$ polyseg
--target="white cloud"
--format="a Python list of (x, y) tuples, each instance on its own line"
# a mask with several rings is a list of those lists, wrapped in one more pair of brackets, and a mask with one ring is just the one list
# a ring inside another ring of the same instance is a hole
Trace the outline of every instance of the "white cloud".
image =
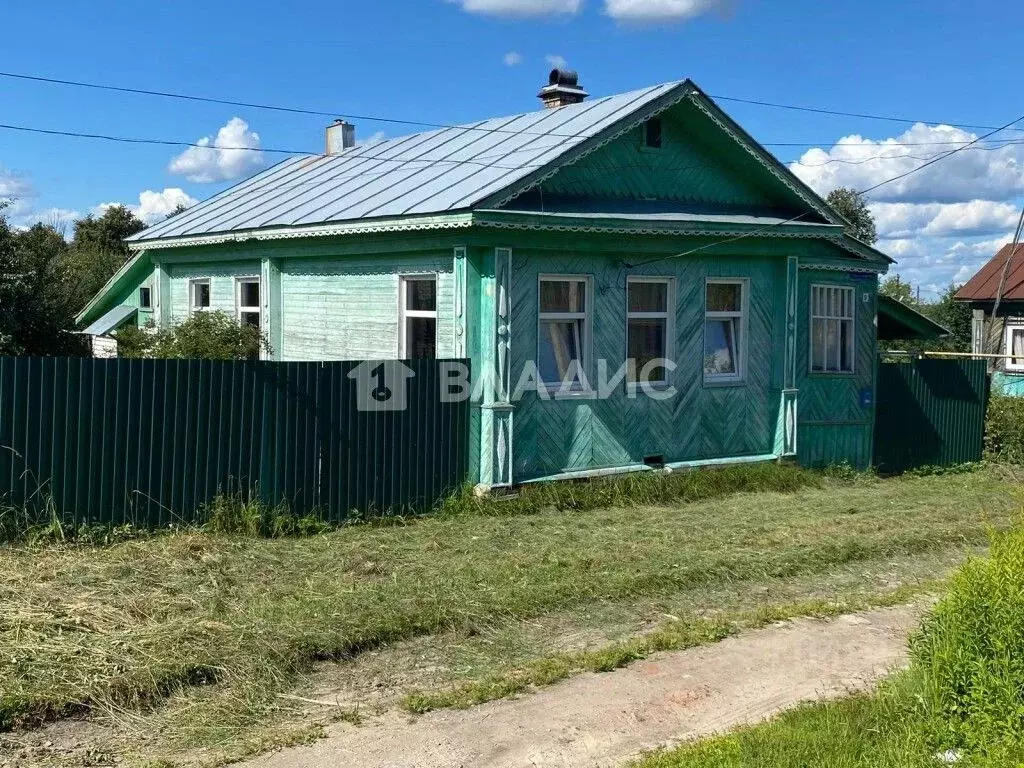
[(548, 64), (554, 68), (561, 69), (567, 68), (568, 64), (567, 60), (563, 56), (555, 54), (548, 54), (545, 58)]
[(923, 298), (931, 298), (940, 293), (951, 283), (963, 284), (1004, 245), (1011, 241), (1012, 234), (1008, 233), (997, 238), (911, 237), (881, 240), (876, 244), (878, 248), (898, 261), (889, 271), (890, 275), (897, 274), (916, 287), (920, 284)]
[(1017, 205), (1006, 202), (998, 202), (983, 200), (974, 200), (960, 203), (874, 203), (869, 206), (881, 238), (905, 238), (915, 236), (950, 236), (989, 235), (1015, 227), (1020, 211)]
[(189, 148), (172, 160), (168, 168), (171, 173), (182, 175), (195, 183), (209, 183), (237, 179), (261, 167), (264, 163), (263, 153), (257, 150), (261, 147), (259, 134), (250, 130), (247, 123), (240, 118), (234, 117), (219, 129), (215, 137), (203, 137), (197, 141), (198, 146)]
[(30, 201), (35, 195), (35, 191), (29, 180), (22, 174), (8, 170), (0, 165), (0, 203), (7, 203), (2, 209), (2, 215), (13, 217), (30, 210)]
[(607, 15), (619, 21), (631, 23), (648, 23), (685, 21), (713, 11), (729, 13), (732, 4), (730, 0), (605, 0), (605, 11)]
[(504, 55), (503, 59), (505, 66), (514, 67), (519, 65), (522, 63), (523, 59), (522, 55), (515, 51), (510, 51)]
[[(918, 123), (899, 136), (880, 140), (866, 139), (858, 135), (845, 136), (829, 149), (813, 148), (804, 153), (799, 162), (790, 165), (791, 171), (823, 195), (840, 186), (865, 189), (918, 167), (927, 161), (976, 138), (976, 134), (946, 125), (930, 126)], [(914, 202), (964, 202), (981, 198), (999, 201), (1009, 200), (1024, 191), (1024, 144), (1006, 146), (988, 145), (971, 147), (904, 178), (881, 187), (870, 194), (872, 200)]]
[(514, 17), (530, 17), (564, 15), (574, 15), (579, 12), (583, 4), (583, 0), (447, 0), (457, 3), (467, 12), (484, 15)]
[(100, 204), (93, 209), (94, 215), (102, 215), (106, 209), (116, 205), (123, 205), (148, 224), (152, 224), (162, 221), (180, 205), (187, 208), (199, 202), (179, 188), (167, 188), (160, 192), (147, 190), (140, 193), (138, 205), (109, 202)]

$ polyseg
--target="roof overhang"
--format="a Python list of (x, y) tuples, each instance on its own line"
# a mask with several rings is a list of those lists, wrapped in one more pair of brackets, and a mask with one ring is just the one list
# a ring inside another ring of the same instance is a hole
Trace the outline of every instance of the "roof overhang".
[(897, 300), (883, 294), (878, 295), (878, 339), (883, 340), (934, 340), (949, 336), (950, 331), (914, 309)]
[(138, 311), (136, 307), (122, 305), (114, 308), (109, 311), (82, 331), (76, 332), (83, 335), (96, 336), (103, 336), (118, 328), (136, 315)]

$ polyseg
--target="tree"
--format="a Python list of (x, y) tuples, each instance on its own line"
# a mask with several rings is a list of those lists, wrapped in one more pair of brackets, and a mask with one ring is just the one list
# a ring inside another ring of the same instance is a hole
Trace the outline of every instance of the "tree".
[(195, 313), (186, 321), (166, 329), (142, 328), (127, 326), (116, 332), (120, 357), (130, 358), (155, 358), (237, 360), (258, 359), (261, 351), (270, 352), (270, 346), (258, 328), (250, 325), (242, 325), (234, 318), (220, 311), (206, 311)]
[(972, 323), (973, 319), (971, 307), (966, 303), (953, 300), (960, 286), (951, 283), (936, 302), (922, 305), (921, 311), (934, 321), (949, 330), (951, 335), (947, 339), (943, 340), (946, 351), (971, 352), (972, 334)]
[(862, 196), (855, 189), (841, 187), (830, 192), (826, 199), (829, 205), (844, 217), (850, 223), (846, 233), (872, 246), (878, 239), (876, 227), (873, 216)]
[(897, 274), (887, 278), (879, 284), (879, 293), (899, 301), (904, 304), (912, 306), (918, 304), (913, 288), (910, 283), (903, 281), (900, 276)]
[(29, 355), (79, 355), (85, 352), (84, 339), (72, 333), (74, 327), (75, 275), (68, 272), (66, 260), (68, 246), (62, 235), (52, 225), (38, 224), (23, 232), (13, 231), (4, 217), (0, 216), (0, 354)]
[(125, 238), (144, 230), (146, 225), (123, 205), (110, 206), (98, 217), (91, 215), (74, 222), (74, 235), (68, 255), (69, 270), (77, 275), (75, 302), (77, 309), (81, 309), (106, 283), (128, 259), (130, 254), (124, 242)]

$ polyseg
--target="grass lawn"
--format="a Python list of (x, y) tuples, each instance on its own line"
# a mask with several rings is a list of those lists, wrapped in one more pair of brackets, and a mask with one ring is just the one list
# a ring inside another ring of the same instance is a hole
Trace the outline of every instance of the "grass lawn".
[(658, 648), (712, 641), (739, 627), (798, 612), (817, 613), (900, 599), (933, 585), (972, 549), (984, 545), (989, 526), (1003, 527), (1020, 503), (994, 469), (964, 474), (847, 482), (819, 478), (794, 491), (747, 493), (672, 505), (570, 512), (510, 505), (515, 514), (435, 517), (395, 527), (356, 526), (308, 539), (256, 540), (187, 532), (103, 547), (0, 548), (0, 731), (82, 712), (103, 724), (115, 751), (151, 757), (188, 752), (193, 759), (215, 762), (310, 734), (309, 724), (355, 714), (301, 703), (311, 685), (350, 692), (354, 706), (400, 702), (412, 710), (471, 704), (588, 669), (611, 668)]

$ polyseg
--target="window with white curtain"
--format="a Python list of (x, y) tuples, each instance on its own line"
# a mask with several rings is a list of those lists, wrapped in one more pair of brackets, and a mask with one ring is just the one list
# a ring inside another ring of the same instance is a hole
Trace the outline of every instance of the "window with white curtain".
[(578, 276), (541, 277), (539, 281), (539, 314), (537, 366), (542, 382), (550, 388), (562, 387), (566, 389), (581, 390), (585, 388), (579, 378), (588, 374), (588, 347), (590, 323), (590, 283), (588, 277)]
[(1016, 371), (1024, 371), (1024, 325), (1013, 325), (1007, 324), (1005, 332), (1005, 353), (1007, 356), (1005, 366), (1007, 370)]
[[(627, 281), (627, 358), (630, 362), (627, 381), (633, 385), (640, 380), (640, 375), (651, 361), (669, 359), (671, 293), (672, 284), (670, 278), (629, 277)], [(654, 384), (667, 384), (667, 369), (663, 366), (657, 366), (648, 371), (645, 383)]]
[(733, 280), (711, 279), (706, 282), (704, 363), (705, 381), (724, 383), (743, 381), (746, 346), (746, 312), (748, 284), (746, 280)]
[(812, 285), (810, 297), (811, 347), (810, 353), (811, 371), (817, 373), (853, 373), (855, 356), (855, 290), (851, 287)]

